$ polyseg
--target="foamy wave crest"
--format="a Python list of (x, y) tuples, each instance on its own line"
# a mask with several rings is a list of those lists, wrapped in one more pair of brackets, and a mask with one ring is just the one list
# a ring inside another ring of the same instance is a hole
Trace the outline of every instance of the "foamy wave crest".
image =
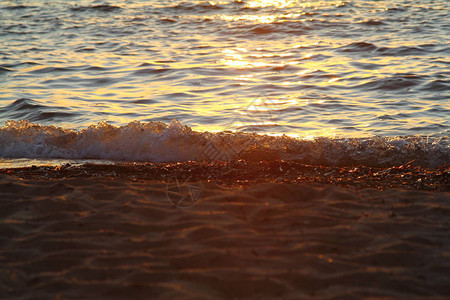
[(7, 121), (0, 131), (0, 156), (18, 158), (56, 158), (79, 159), (85, 158), (136, 161), (183, 161), (191, 159), (198, 147), (198, 142), (201, 138), (201, 134), (194, 132), (188, 127), (182, 125), (179, 121), (174, 121), (167, 125), (161, 122), (152, 122), (148, 123), (132, 122), (125, 126), (118, 127), (102, 122), (78, 131), (52, 126), (44, 126), (26, 121)]
[(175, 120), (167, 124), (160, 122), (143, 123), (136, 121), (117, 127), (104, 122), (79, 130), (64, 129), (60, 127), (39, 125), (28, 121), (7, 121), (0, 131), (0, 158), (51, 158), (74, 159), (100, 159), (126, 161), (172, 162), (193, 160), (204, 161), (241, 159), (252, 160), (288, 160), (311, 164), (338, 166), (358, 165), (381, 166), (399, 165), (410, 162), (420, 166), (435, 167), (450, 163), (450, 146), (447, 137), (433, 138), (415, 136), (407, 137), (334, 138), (319, 137), (312, 140), (307, 140), (283, 136), (270, 136), (253, 133), (231, 132), (197, 132)]

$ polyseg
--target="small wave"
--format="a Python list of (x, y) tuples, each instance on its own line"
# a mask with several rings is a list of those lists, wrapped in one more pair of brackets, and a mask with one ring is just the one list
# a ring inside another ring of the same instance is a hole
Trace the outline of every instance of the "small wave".
[(13, 68), (22, 66), (26, 65), (24, 66), (31, 65), (40, 65), (42, 64), (35, 62), (27, 61), (25, 62), (16, 63), (10, 64), (4, 64), (0, 65), (0, 67), (9, 68)]
[(341, 47), (336, 49), (342, 52), (354, 53), (357, 52), (371, 53), (376, 55), (385, 56), (395, 56), (418, 55), (427, 55), (433, 53), (445, 52), (447, 48), (439, 48), (434, 44), (426, 44), (414, 46), (385, 47), (379, 47), (371, 43), (365, 42), (356, 42)]
[[(4, 28), (7, 31), (11, 33), (20, 33), (18, 32), (23, 31), (28, 28), (26, 25), (20, 24), (13, 24), (15, 25), (11, 25)], [(13, 31), (16, 30), (18, 31)]]
[(225, 8), (221, 5), (210, 2), (192, 3), (183, 2), (174, 6), (168, 7), (165, 9), (174, 10), (178, 12), (190, 12), (205, 13), (217, 10), (221, 10)]
[(84, 46), (80, 47), (76, 49), (75, 48), (75, 52), (84, 53), (89, 53), (94, 52), (98, 49), (91, 47), (82, 47)]
[(8, 73), (13, 72), (14, 72), (14, 70), (9, 68), (3, 67), (0, 66), (0, 74)]
[(3, 7), (3, 9), (12, 10), (21, 10), (31, 8), (35, 8), (35, 6), (18, 5), (11, 5), (13, 6), (9, 6)]
[(23, 98), (17, 100), (10, 104), (0, 109), (0, 114), (1, 118), (6, 119), (26, 119), (39, 122), (46, 121), (50, 122), (55, 121), (61, 120), (67, 118), (72, 118), (78, 114), (68, 112), (66, 108), (62, 107), (56, 107), (46, 106), (32, 99)]
[(392, 7), (390, 8), (386, 8), (385, 11), (390, 12), (398, 12), (396, 11), (402, 12), (407, 10), (404, 8), (396, 7)]
[(82, 69), (85, 71), (105, 71), (109, 70), (108, 68), (95, 66), (86, 66), (86, 67)]
[(252, 24), (250, 25), (246, 24), (248, 25), (243, 25), (233, 26), (222, 30), (224, 35), (226, 36), (231, 34), (234, 35), (240, 35), (248, 37), (272, 36), (271, 35), (276, 33), (280, 33), (280, 31), (272, 24)]
[(430, 82), (422, 87), (421, 86), (421, 90), (432, 91), (450, 91), (450, 81), (442, 80), (435, 80), (431, 82)]
[(385, 67), (386, 65), (378, 63), (372, 63), (354, 62), (350, 62), (351, 65), (361, 69), (370, 70), (376, 70)]
[(228, 35), (230, 34), (237, 35), (248, 38), (251, 37), (258, 37), (256, 38), (265, 37), (274, 37), (274, 35), (279, 35), (281, 39), (283, 34), (295, 35), (299, 35), (307, 33), (311, 28), (306, 25), (302, 22), (273, 22), (275, 23), (264, 24), (251, 24), (239, 25), (230, 27), (223, 30), (224, 35)]
[(342, 47), (337, 49), (339, 49), (343, 52), (360, 52), (375, 51), (378, 47), (371, 43), (363, 42), (355, 42)]
[(325, 60), (329, 58), (330, 58), (330, 56), (322, 54), (317, 54), (313, 55), (309, 55), (302, 58), (299, 58), (299, 60), (305, 60), (316, 61)]
[(91, 11), (110, 12), (122, 9), (121, 7), (113, 5), (108, 5), (104, 4), (102, 5), (82, 6), (71, 7), (70, 9), (73, 11), (80, 11), (78, 12)]
[(51, 73), (55, 73), (68, 72), (78, 70), (78, 68), (74, 67), (45, 67), (37, 69), (29, 72), (31, 73), (42, 74)]
[(179, 21), (173, 18), (161, 18), (159, 21), (162, 23), (173, 24), (178, 22)]
[(252, 29), (249, 30), (250, 33), (258, 35), (261, 34), (270, 34), (276, 32), (276, 27), (275, 29), (273, 25), (261, 24), (252, 26)]
[(376, 90), (389, 90), (391, 91), (396, 90), (400, 90), (408, 88), (419, 85), (425, 78), (422, 76), (418, 76), (411, 74), (405, 74), (403, 75), (399, 74), (387, 78), (377, 79), (363, 84), (356, 87), (365, 89)]
[(142, 68), (144, 69), (140, 69), (133, 72), (134, 75), (148, 75), (157, 74), (161, 74), (172, 71), (172, 69), (170, 68)]
[(303, 75), (300, 75), (300, 78), (305, 79), (333, 79), (338, 77), (338, 76), (334, 74), (330, 74), (321, 70), (314, 70), (313, 72), (307, 73)]
[(386, 56), (396, 56), (417, 55), (422, 55), (427, 54), (431, 52), (430, 49), (425, 49), (419, 46), (401, 46), (399, 47), (395, 47), (391, 48), (387, 47), (382, 47), (377, 49), (376, 52), (381, 55)]
[(197, 132), (175, 120), (170, 123), (156, 122), (143, 123), (136, 121), (118, 127), (102, 122), (77, 131), (53, 126), (45, 126), (26, 121), (7, 121), (0, 131), (0, 157), (17, 158), (101, 159), (127, 161), (173, 162), (180, 161), (207, 161), (237, 159), (243, 159), (255, 161), (286, 160), (309, 164), (339, 166), (364, 165), (380, 167), (398, 165), (413, 161), (415, 165), (434, 167), (450, 163), (450, 146), (447, 138), (405, 137), (334, 138), (319, 137), (313, 140), (306, 140), (282, 136), (275, 137), (253, 133), (211, 132)]
[(385, 23), (381, 21), (377, 20), (366, 20), (368, 21), (360, 22), (360, 24), (371, 26), (376, 26), (385, 25)]
[(21, 98), (6, 106), (0, 109), (0, 112), (4, 112), (19, 111), (31, 109), (39, 109), (43, 107), (44, 106), (37, 104), (39, 103), (35, 101), (30, 99), (25, 98)]

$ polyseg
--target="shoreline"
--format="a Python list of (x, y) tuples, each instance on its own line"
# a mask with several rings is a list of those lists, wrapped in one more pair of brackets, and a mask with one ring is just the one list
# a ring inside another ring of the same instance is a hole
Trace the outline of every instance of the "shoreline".
[(122, 179), (135, 182), (142, 182), (154, 181), (166, 183), (171, 181), (213, 183), (226, 187), (247, 186), (264, 183), (276, 183), (299, 184), (310, 183), (335, 185), (353, 190), (368, 188), (373, 188), (381, 190), (392, 189), (418, 190), (427, 191), (450, 192), (450, 166), (443, 166), (435, 169), (412, 166), (408, 164), (386, 168), (381, 168), (362, 166), (339, 167), (308, 165), (294, 162), (278, 161), (263, 161), (257, 162), (241, 160), (227, 162), (194, 162), (162, 163), (130, 163), (73, 165), (69, 164), (58, 166), (36, 166), (17, 168), (8, 168), (0, 169), (0, 174), (7, 175), (27, 180), (37, 180), (52, 181), (70, 178), (87, 178), (92, 177), (108, 179)]

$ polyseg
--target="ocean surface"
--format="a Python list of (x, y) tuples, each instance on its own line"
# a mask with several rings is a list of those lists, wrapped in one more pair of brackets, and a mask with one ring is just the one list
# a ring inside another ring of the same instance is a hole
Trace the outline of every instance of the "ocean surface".
[(53, 159), (75, 160), (149, 161), (226, 160), (238, 158), (295, 160), (310, 163), (337, 165), (358, 164), (393, 165), (411, 162), (425, 166), (437, 166), (450, 163), (450, 145), (448, 137), (450, 130), (450, 2), (446, 0), (390, 1), (291, 1), (287, 0), (197, 1), (98, 1), (90, 0), (72, 1), (38, 0), (0, 1), (0, 127), (0, 167), (43, 163)]

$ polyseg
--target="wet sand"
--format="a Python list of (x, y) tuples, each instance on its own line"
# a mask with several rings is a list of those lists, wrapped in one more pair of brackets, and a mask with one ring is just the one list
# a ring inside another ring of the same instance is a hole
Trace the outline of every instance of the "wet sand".
[[(352, 185), (345, 187), (320, 182), (288, 183), (271, 182), (278, 178), (272, 171), (263, 183), (261, 174), (246, 182), (241, 182), (239, 174), (230, 173), (228, 182), (201, 180), (184, 181), (182, 170), (197, 170), (194, 165), (166, 165), (167, 171), (152, 176), (164, 174), (167, 180), (148, 179), (150, 166), (136, 166), (133, 173), (125, 166), (45, 167), (40, 167), (1, 171), (10, 175), (0, 175), (0, 298), (11, 299), (83, 299), (355, 299), (377, 297), (388, 299), (446, 299), (450, 293), (450, 193), (441, 190), (448, 189), (448, 170), (415, 170), (420, 173), (435, 172), (434, 191), (426, 191), (430, 174), (422, 176), (422, 184), (408, 190), (396, 187), (370, 188), (369, 184), (358, 188), (357, 177), (367, 173), (372, 177), (383, 176), (362, 167), (349, 173), (359, 172)], [(346, 169), (326, 170), (304, 166), (304, 177), (309, 172), (337, 181), (337, 175)], [(400, 174), (398, 169), (386, 170), (379, 174)], [(403, 167), (403, 175), (418, 180)], [(64, 169), (73, 171), (62, 176)], [(286, 171), (287, 165), (282, 165), (281, 170)]]
[(358, 165), (345, 167), (331, 166), (310, 165), (289, 161), (256, 161), (236, 160), (228, 162), (197, 162), (193, 161), (174, 163), (129, 163), (73, 165), (69, 164), (56, 166), (37, 166), (18, 168), (8, 168), (0, 169), (0, 174), (10, 175), (25, 179), (38, 180), (59, 180), (67, 178), (85, 178), (94, 177), (146, 182), (151, 181), (170, 182), (176, 180), (183, 182), (188, 181), (211, 182), (230, 187), (240, 187), (263, 183), (310, 183), (331, 184), (355, 190), (363, 188), (374, 188), (383, 190), (394, 188), (413, 190), (438, 191), (450, 192), (450, 166), (442, 166), (438, 168), (426, 168), (419, 166), (414, 166), (414, 160), (403, 165), (381, 168)]

